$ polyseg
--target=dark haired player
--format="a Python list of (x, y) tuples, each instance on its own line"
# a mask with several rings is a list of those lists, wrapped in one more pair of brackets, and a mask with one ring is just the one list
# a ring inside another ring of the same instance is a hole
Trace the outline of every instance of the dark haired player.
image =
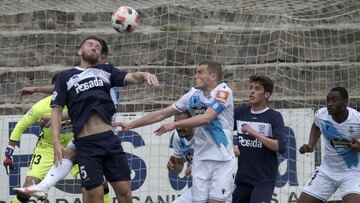
[(53, 109), (52, 113), (51, 122), (54, 140), (55, 160), (56, 165), (61, 164), (62, 158), (62, 152), (61, 147), (58, 143), (59, 123), (61, 121), (62, 109), (66, 104), (70, 118), (73, 122), (76, 150), (76, 160), (79, 165), (82, 182), (82, 186), (86, 188), (88, 196), (88, 202), (100, 203), (103, 202), (103, 191), (102, 187), (103, 179), (103, 175), (109, 181), (115, 192), (119, 202), (131, 203), (131, 192), (130, 171), (125, 154), (121, 146), (121, 142), (113, 131), (111, 125), (111, 118), (115, 112), (115, 108), (110, 95), (110, 88), (114, 86), (122, 86), (130, 84), (139, 84), (146, 81), (149, 85), (159, 85), (156, 76), (145, 72), (128, 73), (117, 69), (110, 64), (97, 64), (99, 60), (102, 47), (102, 40), (94, 36), (83, 39), (78, 53), (81, 57), (81, 61), (80, 66), (62, 72), (56, 82), (51, 105)]
[(273, 91), (273, 83), (271, 79), (263, 75), (254, 75), (249, 78), (250, 80), (249, 86), (250, 90), (249, 100), (250, 106), (245, 106), (235, 109), (234, 116), (234, 129), (237, 130), (238, 139), (238, 146), (241, 153), (238, 159), (238, 168), (235, 180), (236, 187), (233, 193), (233, 203), (270, 203), (275, 186), (278, 165), (277, 164), (277, 153), (284, 153), (286, 149), (287, 138), (282, 115), (277, 111), (268, 107), (268, 101)]

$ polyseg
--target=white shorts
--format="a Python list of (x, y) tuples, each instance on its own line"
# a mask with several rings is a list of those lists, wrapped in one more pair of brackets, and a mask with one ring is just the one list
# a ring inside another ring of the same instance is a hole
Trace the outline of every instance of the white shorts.
[(190, 188), (188, 188), (186, 192), (185, 192), (180, 196), (175, 199), (172, 203), (191, 203), (192, 201), (192, 189)]
[(325, 202), (330, 198), (333, 193), (339, 188), (340, 194), (342, 198), (348, 194), (353, 193), (360, 194), (360, 172), (355, 172), (331, 173), (320, 169), (316, 169), (313, 175), (304, 187), (303, 192)]
[[(192, 189), (190, 188), (188, 188), (186, 192), (185, 192), (180, 196), (175, 199), (172, 203), (191, 203), (192, 201)], [(232, 191), (226, 201), (226, 203), (232, 203)]]
[(193, 178), (192, 185), (192, 189), (193, 203), (205, 203), (210, 199), (218, 201), (227, 202), (233, 191), (233, 186), (234, 182), (236, 163), (234, 159), (227, 161), (215, 161), (205, 160), (201, 161), (197, 160), (193, 160), (192, 169), (192, 174)]

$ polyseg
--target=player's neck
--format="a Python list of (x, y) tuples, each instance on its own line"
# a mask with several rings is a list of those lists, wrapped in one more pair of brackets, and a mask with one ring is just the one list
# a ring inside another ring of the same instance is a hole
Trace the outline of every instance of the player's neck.
[(96, 64), (90, 64), (89, 62), (82, 60), (81, 59), (80, 67), (83, 68), (88, 68), (95, 65)]
[(255, 104), (251, 104), (251, 107), (252, 111), (260, 111), (265, 109), (268, 108), (268, 105), (266, 101), (264, 102), (263, 102)]
[(348, 117), (349, 113), (347, 109), (343, 112), (344, 113), (333, 115), (332, 116), (333, 120), (337, 122), (337, 123), (341, 123), (345, 121)]
[(204, 96), (208, 96), (211, 92), (212, 90), (216, 88), (219, 84), (215, 84), (215, 83), (211, 85), (207, 87), (206, 87), (203, 89), (202, 89)]

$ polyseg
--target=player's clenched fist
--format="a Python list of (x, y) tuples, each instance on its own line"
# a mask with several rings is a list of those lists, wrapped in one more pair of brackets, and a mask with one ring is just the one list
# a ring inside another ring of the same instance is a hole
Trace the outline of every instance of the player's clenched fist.
[(304, 144), (301, 148), (300, 146), (299, 152), (302, 154), (309, 152), (313, 152), (313, 147), (312, 146), (308, 144)]
[(175, 167), (175, 166), (177, 163), (177, 161), (175, 157), (174, 156), (170, 156), (169, 161), (168, 159), (167, 167), (169, 171), (174, 171)]

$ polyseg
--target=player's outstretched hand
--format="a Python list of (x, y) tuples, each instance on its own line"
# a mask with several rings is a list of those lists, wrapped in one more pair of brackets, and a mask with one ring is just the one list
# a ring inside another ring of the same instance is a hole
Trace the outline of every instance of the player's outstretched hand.
[(313, 150), (314, 150), (312, 146), (308, 144), (303, 144), (305, 145), (301, 146), (299, 150), (300, 154), (308, 153), (309, 152), (313, 152)]
[(130, 127), (128, 123), (117, 121), (112, 121), (111, 125), (113, 126), (111, 127), (121, 127), (122, 131), (126, 131), (130, 130)]
[(22, 88), (18, 90), (17, 89), (17, 93), (20, 93), (22, 95), (31, 94), (35, 93), (35, 87), (24, 87)]
[(358, 152), (360, 152), (360, 142), (356, 141), (358, 140), (353, 139), (350, 143), (349, 141), (349, 145), (352, 150)]
[(169, 124), (164, 124), (156, 130), (154, 131), (157, 136), (160, 136), (165, 133), (171, 131), (175, 129), (175, 123), (167, 123)]
[(146, 73), (145, 76), (146, 83), (150, 86), (159, 86), (159, 82), (157, 77), (156, 76), (156, 75), (150, 73)]

